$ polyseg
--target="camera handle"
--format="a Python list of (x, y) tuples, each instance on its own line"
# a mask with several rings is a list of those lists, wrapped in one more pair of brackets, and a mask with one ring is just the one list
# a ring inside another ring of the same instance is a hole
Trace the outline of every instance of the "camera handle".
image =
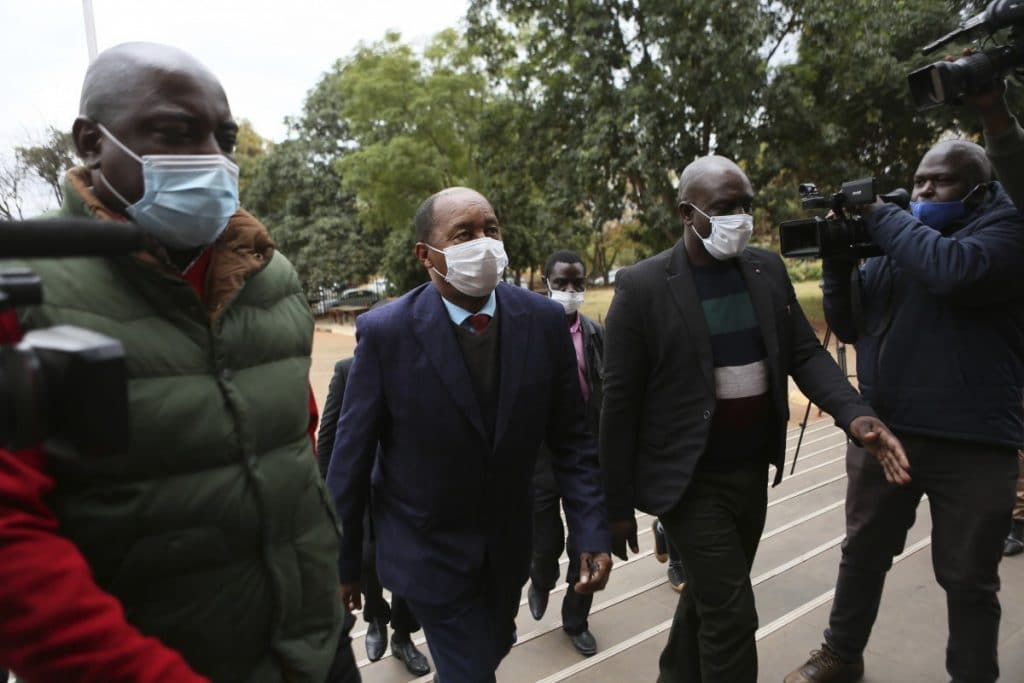
[[(800, 450), (805, 434), (813, 401), (809, 399), (808, 400), (803, 418), (800, 424), (800, 432), (796, 446), (790, 472), (790, 476), (794, 473)], [(834, 338), (837, 363), (847, 380), (851, 377), (848, 371), (846, 352), (846, 345), (837, 336)], [(831, 327), (827, 325), (825, 337), (822, 345), (827, 351), (830, 342), (833, 338)], [(846, 440), (849, 444), (849, 435)]]

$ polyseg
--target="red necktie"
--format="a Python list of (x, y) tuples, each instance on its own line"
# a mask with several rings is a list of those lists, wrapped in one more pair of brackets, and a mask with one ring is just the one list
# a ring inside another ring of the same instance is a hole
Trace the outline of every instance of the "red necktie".
[(475, 333), (480, 333), (486, 329), (491, 319), (491, 316), (486, 314), (474, 314), (467, 318), (468, 323)]

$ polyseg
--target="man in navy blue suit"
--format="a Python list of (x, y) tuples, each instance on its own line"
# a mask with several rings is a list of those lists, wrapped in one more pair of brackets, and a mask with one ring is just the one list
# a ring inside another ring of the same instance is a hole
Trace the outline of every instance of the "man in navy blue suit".
[(495, 212), (484, 196), (467, 188), (450, 188), (428, 198), (417, 211), (415, 255), (432, 279), (384, 308), (364, 314), (357, 321), (358, 342), (338, 425), (328, 482), (344, 531), (340, 564), (341, 592), (350, 609), (360, 608), (360, 554), (363, 513), (369, 499), (378, 540), (378, 574), (383, 585), (405, 598), (424, 631), (441, 683), (494, 681), (494, 672), (512, 644), (515, 617), (530, 564), (532, 515), (531, 482), (535, 457), (542, 441), (547, 442), (568, 522), (583, 569), (574, 590), (589, 594), (604, 588), (611, 568), (610, 543), (594, 439), (588, 433), (574, 350), (561, 305), (539, 295), (499, 283), (507, 261)]

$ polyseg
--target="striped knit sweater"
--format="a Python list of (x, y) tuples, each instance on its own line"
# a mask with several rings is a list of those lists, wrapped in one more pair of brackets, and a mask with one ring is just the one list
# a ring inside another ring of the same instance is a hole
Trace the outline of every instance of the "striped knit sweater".
[(704, 266), (692, 266), (694, 279), (711, 336), (716, 394), (716, 407), (702, 464), (709, 466), (735, 464), (756, 459), (766, 461), (777, 428), (769, 391), (765, 345), (746, 284), (735, 260)]

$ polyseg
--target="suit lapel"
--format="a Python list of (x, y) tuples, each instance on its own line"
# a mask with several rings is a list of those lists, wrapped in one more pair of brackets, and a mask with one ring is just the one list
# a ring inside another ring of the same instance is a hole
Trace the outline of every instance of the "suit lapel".
[(497, 299), (500, 330), (500, 363), (499, 398), (495, 432), (495, 444), (499, 443), (507, 428), (513, 404), (517, 398), (529, 345), (531, 318), (529, 311), (511, 296), (504, 295), (506, 285), (499, 284), (497, 291)]
[(682, 314), (683, 320), (690, 331), (690, 340), (695, 345), (703, 375), (713, 395), (715, 391), (715, 384), (713, 372), (713, 360), (710, 333), (704, 313), (689, 266), (683, 241), (680, 239), (673, 250), (671, 257), (667, 282), (670, 291)]
[(449, 316), (437, 290), (432, 285), (425, 288), (415, 304), (413, 319), (413, 331), (431, 364), (452, 398), (453, 403), (459, 407), (479, 433), (486, 438), (482, 415), (470, 375)]
[(741, 269), (762, 335), (764, 341), (771, 378), (777, 366), (779, 347), (774, 307), (770, 290), (763, 267), (757, 257), (750, 250), (745, 250), (739, 257)]

